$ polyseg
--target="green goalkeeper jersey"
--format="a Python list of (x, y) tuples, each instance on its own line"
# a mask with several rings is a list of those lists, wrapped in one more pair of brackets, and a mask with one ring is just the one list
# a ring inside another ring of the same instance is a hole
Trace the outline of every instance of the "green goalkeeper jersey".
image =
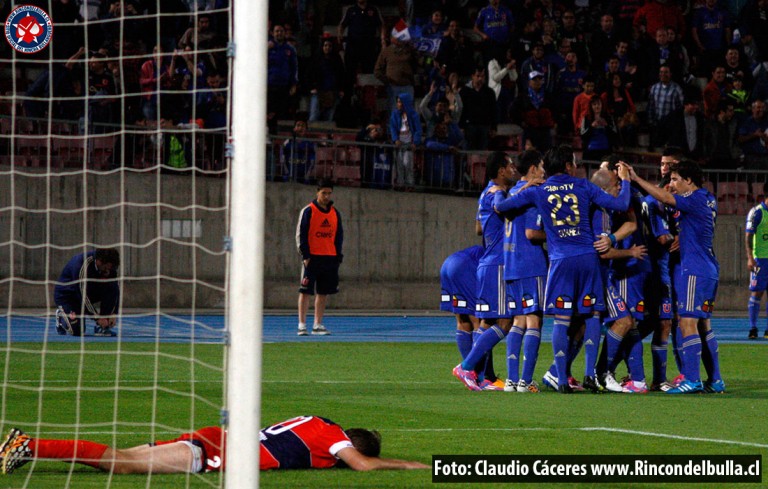
[(764, 259), (768, 258), (768, 208), (764, 202), (750, 209), (747, 217), (745, 233), (752, 235), (752, 243), (753, 257), (756, 259)]

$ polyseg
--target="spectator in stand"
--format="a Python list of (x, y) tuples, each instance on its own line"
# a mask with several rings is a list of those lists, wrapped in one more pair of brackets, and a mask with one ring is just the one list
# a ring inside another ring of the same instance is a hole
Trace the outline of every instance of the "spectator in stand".
[(463, 129), (467, 143), (467, 150), (487, 150), (491, 139), (497, 129), (496, 114), (496, 100), (494, 92), (486, 85), (484, 69), (479, 65), (475, 70), (469, 83), (461, 88), (459, 92), (463, 106), (459, 125)]
[[(543, 46), (544, 46), (545, 56), (556, 55), (559, 49), (557, 29), (557, 25), (553, 19), (549, 18), (544, 18), (541, 23), (542, 27), (540, 37), (539, 39)], [(571, 49), (569, 45), (567, 49)]]
[(429, 38), (440, 39), (445, 36), (448, 26), (445, 20), (442, 10), (438, 9), (434, 9), (430, 17), (430, 21), (423, 26), (421, 33), (423, 38)]
[(566, 66), (559, 71), (556, 84), (557, 104), (558, 102), (556, 116), (559, 133), (563, 135), (573, 135), (575, 128), (571, 123), (572, 113), (575, 99), (582, 91), (582, 86), (587, 76), (586, 72), (578, 67), (578, 56), (574, 51), (570, 51), (566, 56)]
[(519, 80), (521, 92), (528, 87), (529, 76), (531, 72), (537, 72), (541, 74), (543, 78), (543, 86), (545, 91), (550, 94), (554, 91), (556, 82), (557, 71), (545, 60), (544, 55), (545, 54), (543, 45), (540, 42), (533, 45), (532, 50), (532, 55), (528, 58), (524, 60), (521, 66)]
[[(340, 45), (344, 40), (344, 58), (347, 75), (347, 94), (356, 82), (356, 74), (359, 68), (362, 73), (372, 73), (377, 59), (382, 48), (386, 46), (387, 34), (383, 19), (379, 10), (373, 6), (369, 6), (367, 0), (357, 0), (355, 4), (347, 8), (338, 27), (338, 37)], [(346, 38), (342, 37), (346, 28), (347, 32)]]
[(667, 144), (683, 149), (683, 153), (688, 159), (698, 160), (704, 157), (706, 149), (710, 145), (707, 140), (706, 119), (700, 109), (700, 101), (698, 97), (688, 94), (684, 99), (683, 107), (676, 109), (667, 118), (665, 131), (668, 137)]
[(415, 183), (414, 164), (414, 146), (422, 145), (422, 130), (419, 116), (414, 107), (412, 95), (407, 92), (401, 92), (396, 99), (396, 108), (392, 110), (389, 123), (390, 137), (395, 146), (395, 160), (397, 172), (396, 183), (398, 189), (409, 191), (413, 191)]
[(489, 0), (489, 5), (480, 10), (477, 16), (474, 26), (474, 31), (480, 35), (483, 41), (482, 52), (484, 57), (483, 61), (486, 65), (493, 58), (504, 58), (507, 47), (512, 39), (515, 26), (515, 21), (512, 12), (505, 6), (500, 4), (500, 0)]
[(751, 116), (747, 118), (738, 126), (737, 141), (741, 148), (744, 155), (743, 163), (745, 168), (751, 170), (764, 170), (768, 169), (768, 119), (765, 114), (766, 104), (763, 100), (754, 100), (751, 105)]
[(561, 19), (561, 24), (558, 29), (560, 39), (568, 39), (570, 42), (570, 49), (576, 52), (583, 66), (589, 66), (589, 57), (586, 45), (586, 39), (584, 33), (577, 27), (576, 18), (574, 11), (570, 9), (566, 9), (563, 13)]
[(749, 97), (749, 93), (744, 88), (743, 78), (737, 75), (733, 79), (731, 88), (726, 94), (727, 99), (733, 104), (734, 110), (735, 118), (739, 123), (747, 117), (747, 109)]
[(611, 119), (606, 117), (603, 107), (602, 100), (599, 95), (593, 95), (590, 100), (590, 106), (579, 127), (579, 134), (582, 140), (583, 158), (584, 160), (600, 162), (606, 156), (612, 152), (617, 133), (616, 127)]
[(647, 110), (648, 123), (651, 128), (651, 146), (659, 147), (664, 145), (666, 141), (666, 134), (662, 128), (667, 127), (666, 120), (669, 115), (683, 105), (683, 93), (682, 89), (676, 82), (672, 81), (671, 69), (667, 66), (660, 66), (658, 73), (659, 81), (650, 88)]
[(520, 94), (513, 105), (513, 116), (515, 120), (521, 121), (525, 146), (527, 148), (535, 149), (541, 152), (549, 150), (552, 145), (552, 132), (556, 125), (552, 110), (552, 105), (543, 86), (543, 74), (534, 71), (528, 74), (529, 84), (526, 90)]
[(754, 80), (753, 73), (749, 66), (742, 58), (740, 50), (736, 47), (731, 46), (726, 50), (725, 60), (726, 80), (732, 84), (733, 80), (736, 76), (741, 76), (743, 80), (745, 90), (751, 91), (754, 86)]
[[(427, 103), (434, 88), (433, 86), (427, 95), (421, 99), (418, 107), (418, 111), (426, 123), (426, 137), (431, 137), (434, 132), (435, 124), (442, 122), (446, 122), (450, 118), (451, 132), (456, 131), (460, 132), (459, 128), (454, 121), (461, 115), (461, 104), (459, 103), (458, 110), (451, 110), (450, 105), (447, 98), (443, 97), (439, 99), (435, 105), (434, 110), (430, 110)], [(456, 99), (460, 101), (460, 96)]]
[(740, 14), (738, 25), (741, 35), (741, 42), (744, 44), (754, 42), (759, 58), (764, 61), (768, 61), (768, 0), (754, 0), (747, 3), (743, 8)]
[(286, 42), (284, 26), (278, 24), (273, 27), (272, 37), (268, 45), (267, 74), (267, 123), (271, 134), (278, 134), (278, 120), (289, 115), (293, 105), (292, 100), (296, 93), (299, 79), (298, 66), (298, 57), (295, 48)]
[(518, 74), (516, 68), (516, 61), (513, 57), (513, 53), (511, 49), (507, 49), (505, 59), (492, 59), (488, 65), (488, 85), (494, 92), (496, 97), (497, 119), (498, 123), (506, 123), (510, 117), (508, 115), (510, 106), (514, 100), (517, 92), (516, 87), (516, 82), (518, 78)]
[(447, 73), (457, 73), (462, 77), (466, 77), (471, 76), (475, 65), (474, 50), (463, 34), (459, 20), (451, 20), (448, 25), (448, 29), (441, 42), (436, 59), (440, 64), (444, 66)]
[(635, 146), (636, 140), (636, 132), (639, 124), (639, 120), (633, 100), (623, 81), (622, 77), (618, 72), (612, 75), (610, 88), (605, 92), (601, 94), (604, 109), (606, 113), (606, 118), (613, 121), (618, 132), (620, 144), (624, 146)]
[(198, 14), (196, 25), (188, 28), (179, 40), (178, 47), (182, 49), (188, 46), (194, 49), (201, 49), (201, 44), (208, 45), (214, 44), (217, 36), (216, 32), (211, 27), (211, 19), (209, 15), (205, 14)]
[(571, 123), (574, 131), (578, 129), (584, 116), (585, 116), (589, 108), (591, 99), (595, 92), (596, 84), (594, 78), (590, 76), (584, 78), (582, 85), (582, 91), (574, 98), (571, 116), (572, 118)]
[(441, 122), (435, 125), (433, 136), (426, 139), (425, 166), (425, 178), (428, 185), (433, 187), (446, 188), (455, 188), (457, 183), (457, 176), (455, 155), (458, 150), (463, 148), (464, 143), (461, 133), (449, 133), (448, 124)]
[(392, 178), (392, 167), (389, 152), (383, 145), (386, 141), (386, 133), (379, 119), (373, 118), (370, 123), (359, 131), (355, 140), (358, 142), (369, 143), (372, 145), (360, 145), (362, 153), (361, 163), (361, 180), (364, 187), (384, 189), (391, 188)]
[[(215, 71), (209, 71), (206, 78), (206, 82), (207, 86), (198, 94), (197, 103), (197, 115), (204, 120), (204, 127), (207, 129), (222, 128), (226, 127), (227, 121), (227, 90), (223, 78)], [(221, 87), (224, 83), (224, 88)]]
[(649, 0), (646, 4), (639, 8), (635, 14), (633, 21), (633, 27), (639, 32), (645, 35), (648, 40), (653, 41), (656, 34), (659, 29), (664, 29), (668, 26), (674, 28), (676, 32), (682, 34), (686, 32), (686, 24), (681, 9), (676, 3), (665, 0)]
[[(142, 37), (148, 29), (145, 25), (145, 20), (139, 17), (139, 4), (131, 0), (110, 0), (108, 6), (107, 12), (100, 18), (102, 29), (104, 33), (104, 39), (108, 42), (112, 40), (120, 40), (136, 44), (141, 43), (143, 44)], [(156, 42), (154, 36), (152, 41)]]
[(725, 67), (721, 64), (716, 64), (712, 71), (712, 75), (710, 80), (703, 90), (704, 110), (704, 115), (709, 119), (713, 118), (717, 112), (720, 100), (726, 97), (731, 88), (730, 84), (726, 80), (726, 72)]
[(512, 43), (515, 58), (524, 60), (530, 57), (532, 52), (533, 46), (538, 42), (540, 42), (537, 22), (532, 16), (524, 17), (524, 18), (520, 25), (520, 31), (516, 38)]
[(739, 159), (741, 151), (737, 142), (737, 121), (734, 115), (734, 108), (732, 102), (727, 99), (721, 99), (718, 105), (715, 117), (711, 120), (707, 121), (707, 130), (708, 134), (707, 139), (712, 145), (705, 151), (709, 158), (707, 166), (713, 169), (735, 170), (739, 165)]
[(704, 5), (693, 10), (693, 16), (691, 24), (691, 39), (698, 49), (700, 69), (703, 74), (709, 72), (714, 63), (718, 62), (725, 54), (726, 48), (732, 38), (730, 15), (726, 9), (718, 7), (717, 0), (705, 0)]
[(87, 90), (90, 120), (89, 123), (94, 124), (93, 131), (98, 132), (106, 132), (108, 129), (102, 124), (109, 124), (115, 122), (114, 118), (116, 110), (116, 84), (112, 72), (108, 69), (105, 54), (98, 52), (91, 52), (88, 57), (88, 86)]
[(663, 27), (656, 30), (654, 41), (647, 43), (641, 58), (641, 70), (645, 75), (644, 85), (650, 87), (654, 82), (654, 76), (658, 73), (661, 66), (669, 68), (672, 80), (678, 83), (682, 83), (683, 73), (683, 55), (678, 45), (674, 43), (670, 43), (667, 29)]
[(333, 121), (336, 107), (344, 95), (344, 81), (345, 71), (343, 61), (335, 49), (333, 39), (325, 38), (319, 51), (313, 59), (308, 73), (310, 93), (311, 95), (309, 121)]
[(571, 43), (570, 39), (562, 38), (557, 43), (558, 47), (556, 51), (545, 55), (545, 60), (552, 65), (556, 73), (558, 73), (562, 69), (566, 67), (566, 56), (571, 50)]
[(284, 141), (281, 156), (281, 160), (284, 180), (301, 183), (312, 183), (310, 176), (313, 172), (316, 159), (315, 156), (315, 142), (300, 139), (307, 137), (307, 121), (300, 119), (295, 121), (292, 136)]
[(589, 48), (591, 59), (591, 66), (593, 73), (600, 73), (609, 57), (613, 52), (615, 46), (619, 36), (615, 30), (613, 16), (607, 13), (601, 16), (599, 29), (593, 32), (590, 39)]
[(408, 93), (413, 101), (414, 95), (415, 76), (418, 66), (418, 59), (415, 51), (410, 43), (399, 39), (393, 30), (390, 45), (383, 49), (379, 55), (374, 70), (375, 77), (386, 85), (388, 93), (388, 109), (393, 110), (396, 105), (396, 100), (400, 93)]
[(639, 9), (645, 2), (645, 0), (624, 0), (611, 2), (610, 10), (615, 19), (616, 29), (625, 38), (636, 37), (633, 25), (634, 16)]
[(163, 103), (161, 109), (161, 117), (167, 119), (173, 120), (175, 124), (188, 124), (192, 122), (192, 117), (195, 106), (195, 97), (191, 90), (192, 84), (192, 77), (189, 73), (176, 72), (172, 75), (168, 94), (163, 95)]

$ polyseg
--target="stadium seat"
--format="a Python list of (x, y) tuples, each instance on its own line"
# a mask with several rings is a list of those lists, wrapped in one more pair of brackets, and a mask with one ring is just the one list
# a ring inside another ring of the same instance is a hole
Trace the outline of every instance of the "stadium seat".
[(112, 158), (114, 150), (115, 140), (115, 136), (93, 136), (90, 138), (91, 144), (91, 152), (89, 156), (89, 165), (92, 169), (103, 170), (110, 169), (112, 162)]
[(708, 191), (712, 194), (715, 195), (714, 185), (709, 181), (704, 181), (702, 185), (702, 188), (706, 189)]
[(748, 183), (744, 182), (719, 182), (717, 188), (718, 212), (721, 214), (743, 214), (749, 206), (748, 201), (750, 198)]
[(765, 195), (763, 190), (764, 186), (764, 182), (754, 182), (751, 184), (752, 194), (752, 203), (755, 205), (761, 202), (765, 199)]
[(486, 163), (487, 155), (483, 154), (469, 154), (467, 157), (467, 168), (469, 169), (472, 181), (472, 184), (482, 189), (486, 183)]
[(333, 176), (333, 170), (336, 163), (336, 150), (332, 147), (317, 147), (315, 153), (316, 161), (314, 173), (314, 178), (318, 179), (331, 179)]
[(82, 168), (85, 155), (85, 150), (86, 142), (84, 138), (65, 138), (52, 136), (53, 151), (59, 156), (58, 160), (63, 167)]
[(39, 161), (43, 161), (47, 158), (48, 146), (48, 141), (44, 138), (21, 137), (17, 137), (13, 140), (15, 147), (14, 153), (17, 157), (15, 163), (17, 164), (30, 165), (30, 160), (35, 159), (39, 166)]

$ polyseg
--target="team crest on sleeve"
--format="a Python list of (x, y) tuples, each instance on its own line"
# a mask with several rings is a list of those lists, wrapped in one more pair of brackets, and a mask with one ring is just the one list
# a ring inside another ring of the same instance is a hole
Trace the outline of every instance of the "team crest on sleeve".
[(14, 50), (21, 53), (30, 54), (38, 52), (44, 49), (50, 42), (52, 37), (53, 27), (51, 20), (47, 13), (41, 8), (31, 5), (23, 5), (14, 9), (9, 15), (5, 24), (5, 36), (7, 41)]

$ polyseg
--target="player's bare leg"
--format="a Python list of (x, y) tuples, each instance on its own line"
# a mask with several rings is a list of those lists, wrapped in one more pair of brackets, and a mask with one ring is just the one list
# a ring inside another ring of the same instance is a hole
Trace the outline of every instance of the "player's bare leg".
[(178, 442), (156, 446), (144, 445), (123, 450), (108, 448), (99, 463), (99, 469), (106, 471), (112, 471), (117, 474), (175, 473), (184, 473), (191, 472), (195, 461), (193, 448), (188, 443)]

